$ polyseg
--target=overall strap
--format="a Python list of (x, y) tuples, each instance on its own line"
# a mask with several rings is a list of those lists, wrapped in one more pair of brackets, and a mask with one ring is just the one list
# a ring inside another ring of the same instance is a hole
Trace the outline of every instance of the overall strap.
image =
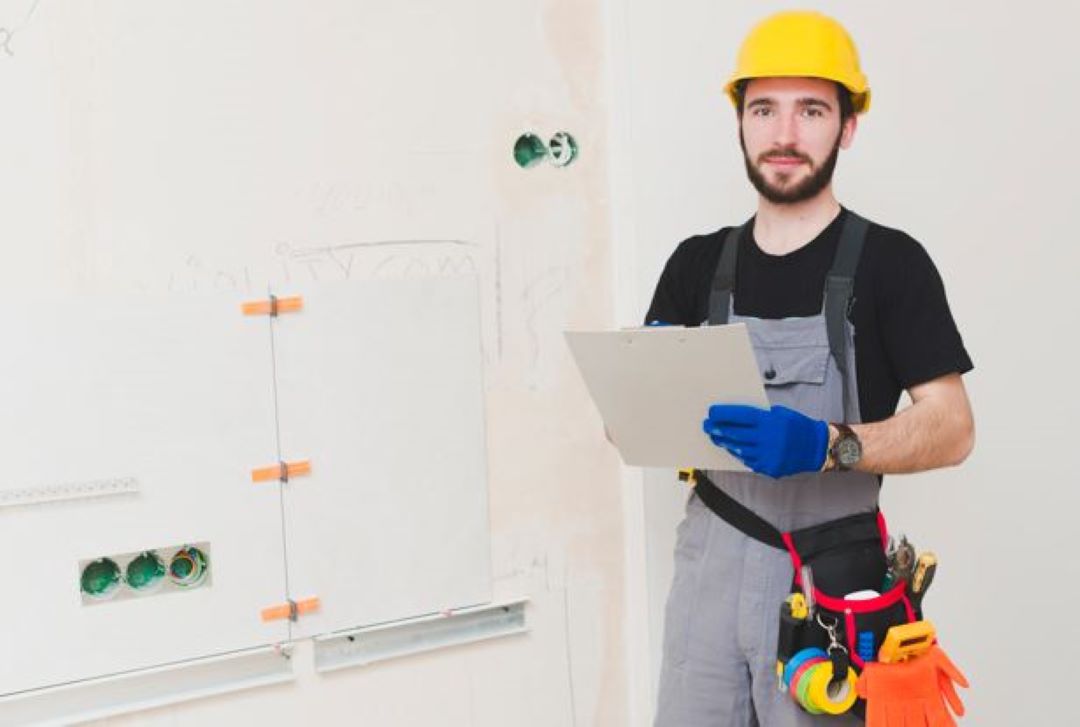
[(745, 231), (749, 228), (751, 220), (742, 225), (729, 230), (725, 237), (722, 252), (713, 279), (710, 291), (707, 325), (723, 325), (728, 323), (732, 292), (734, 288), (737, 265), (738, 247)]
[(830, 352), (835, 360), (842, 377), (842, 382), (845, 418), (851, 410), (849, 389), (849, 373), (847, 363), (847, 340), (845, 328), (846, 320), (854, 301), (854, 278), (870, 222), (853, 212), (847, 211), (834, 261), (826, 279), (824, 308)]
[(781, 550), (787, 549), (783, 533), (770, 523), (716, 486), (703, 470), (695, 470), (694, 475), (696, 480), (695, 491), (703, 503), (715, 514), (729, 524), (746, 535), (760, 542)]
[(796, 584), (800, 581), (800, 570), (803, 559), (812, 560), (822, 553), (844, 544), (858, 541), (880, 543), (883, 552), (887, 547), (888, 536), (885, 519), (880, 510), (852, 514), (789, 532), (782, 531), (719, 488), (703, 470), (693, 470), (691, 476), (695, 491), (701, 500), (713, 513), (744, 534), (768, 546), (787, 551), (795, 568)]

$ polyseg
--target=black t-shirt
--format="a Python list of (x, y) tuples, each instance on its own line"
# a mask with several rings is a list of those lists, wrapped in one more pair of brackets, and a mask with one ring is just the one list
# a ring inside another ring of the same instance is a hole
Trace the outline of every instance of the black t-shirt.
[[(861, 415), (864, 422), (880, 421), (894, 414), (903, 390), (949, 373), (965, 373), (973, 368), (951, 313), (941, 278), (925, 249), (906, 233), (871, 223), (855, 277), (855, 298), (850, 317), (855, 329), (855, 351)], [(825, 280), (835, 255), (846, 210), (842, 211), (812, 242), (784, 256), (770, 255), (759, 248), (751, 232), (743, 236), (739, 253), (734, 294), (734, 311), (740, 315), (771, 319), (812, 316), (822, 311)], [(668, 261), (656, 288), (645, 322), (660, 321), (678, 325), (697, 326), (707, 319), (711, 284), (729, 227), (709, 234), (691, 237), (680, 244)]]

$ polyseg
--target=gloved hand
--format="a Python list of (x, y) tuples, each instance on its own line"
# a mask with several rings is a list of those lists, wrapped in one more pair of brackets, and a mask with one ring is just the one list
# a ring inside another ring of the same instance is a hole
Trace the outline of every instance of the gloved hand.
[(717, 404), (710, 407), (702, 428), (714, 444), (724, 448), (755, 472), (777, 478), (798, 473), (819, 471), (824, 463), (828, 444), (828, 426), (826, 422), (812, 419), (794, 410), (776, 404), (768, 410), (750, 406)]
[(946, 699), (956, 716), (963, 716), (964, 709), (953, 682), (967, 688), (969, 683), (940, 647), (934, 644), (926, 654), (898, 663), (867, 662), (857, 682), (857, 694), (867, 700), (866, 727), (956, 727), (956, 723), (945, 707)]

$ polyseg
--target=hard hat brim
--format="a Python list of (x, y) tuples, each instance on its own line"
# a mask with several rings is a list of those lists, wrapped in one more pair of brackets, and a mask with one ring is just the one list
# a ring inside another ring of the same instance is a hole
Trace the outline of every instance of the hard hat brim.
[[(822, 80), (832, 81), (841, 85), (848, 91), (851, 97), (852, 107), (855, 114), (864, 114), (870, 109), (871, 91), (869, 87), (862, 89), (856, 89), (840, 79), (816, 77)], [(752, 76), (746, 76), (738, 75), (731, 78), (724, 87), (726, 94), (734, 106), (738, 108), (738, 97), (736, 93), (736, 87), (739, 82), (752, 80), (756, 78), (803, 78), (812, 77), (801, 74), (772, 73)]]

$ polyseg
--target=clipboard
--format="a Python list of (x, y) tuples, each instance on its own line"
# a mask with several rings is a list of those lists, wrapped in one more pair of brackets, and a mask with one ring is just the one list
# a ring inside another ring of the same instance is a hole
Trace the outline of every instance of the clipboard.
[(590, 394), (622, 458), (629, 466), (749, 471), (740, 461), (712, 443), (701, 427), (711, 404), (720, 402), (769, 408), (769, 403), (745, 323), (727, 325), (692, 328), (666, 326), (612, 331), (567, 331), (564, 335)]

